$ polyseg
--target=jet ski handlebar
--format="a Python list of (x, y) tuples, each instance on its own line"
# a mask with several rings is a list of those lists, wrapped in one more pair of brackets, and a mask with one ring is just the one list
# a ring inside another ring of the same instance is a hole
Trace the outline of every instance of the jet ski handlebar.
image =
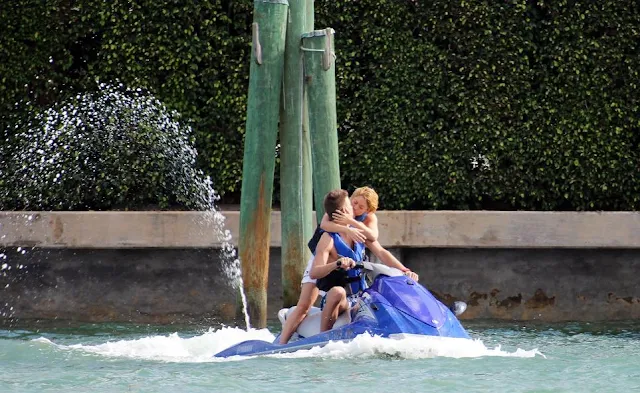
[(386, 265), (378, 263), (366, 262), (359, 262), (361, 263), (356, 263), (355, 268), (359, 268), (371, 272), (372, 279), (381, 274), (392, 277), (395, 276), (401, 276), (405, 274), (398, 269), (390, 267)]

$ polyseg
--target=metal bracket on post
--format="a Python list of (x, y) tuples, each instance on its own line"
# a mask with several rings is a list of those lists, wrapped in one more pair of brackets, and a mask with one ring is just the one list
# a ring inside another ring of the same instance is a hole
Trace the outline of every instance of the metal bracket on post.
[(252, 23), (252, 44), (255, 57), (255, 60), (258, 65), (262, 65), (262, 48), (259, 39), (259, 27), (258, 23), (253, 22), (255, 23)]
[(325, 48), (322, 57), (322, 64), (325, 71), (329, 70), (331, 67), (332, 61), (335, 54), (331, 51), (332, 45), (333, 28), (326, 28), (325, 31), (326, 40), (325, 41)]

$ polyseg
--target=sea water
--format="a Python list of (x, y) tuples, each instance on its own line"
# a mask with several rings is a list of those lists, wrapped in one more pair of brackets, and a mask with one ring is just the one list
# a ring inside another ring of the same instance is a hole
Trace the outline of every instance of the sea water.
[(324, 347), (284, 354), (256, 357), (212, 358), (213, 354), (241, 341), (250, 339), (273, 340), (279, 328), (275, 323), (267, 329), (244, 329), (236, 327), (184, 327), (123, 324), (47, 324), (26, 322), (21, 326), (0, 328), (0, 392), (283, 392), (601, 392), (625, 392), (640, 391), (640, 323), (569, 323), (549, 325), (523, 322), (465, 321), (473, 340), (414, 337), (397, 340), (363, 335), (348, 343), (335, 342)]

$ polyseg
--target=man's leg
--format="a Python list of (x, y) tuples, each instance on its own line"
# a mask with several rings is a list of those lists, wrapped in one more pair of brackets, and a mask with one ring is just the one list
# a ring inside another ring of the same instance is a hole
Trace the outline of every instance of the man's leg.
[(286, 344), (308, 313), (311, 307), (316, 300), (318, 295), (318, 290), (315, 283), (304, 283), (301, 288), (301, 293), (296, 307), (286, 319), (279, 340), (279, 344)]
[(340, 314), (348, 309), (348, 305), (345, 288), (340, 287), (333, 287), (327, 293), (324, 307), (322, 311), (321, 328), (321, 332), (326, 331), (331, 329)]

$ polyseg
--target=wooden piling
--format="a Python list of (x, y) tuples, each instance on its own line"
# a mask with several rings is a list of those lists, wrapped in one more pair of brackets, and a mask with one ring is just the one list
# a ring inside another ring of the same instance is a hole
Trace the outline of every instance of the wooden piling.
[(283, 307), (289, 307), (296, 304), (300, 293), (300, 283), (305, 266), (310, 256), (306, 243), (312, 234), (312, 196), (310, 140), (303, 88), (303, 69), (301, 43), (303, 33), (314, 28), (307, 21), (308, 16), (307, 7), (313, 7), (313, 1), (303, 0), (290, 0), (286, 40), (284, 82), (280, 121), (280, 179), (282, 251), (282, 273)]
[(242, 274), (250, 319), (253, 326), (261, 328), (266, 327), (267, 313), (267, 294), (269, 255), (270, 221), (275, 163), (275, 151), (278, 129), (284, 58), (288, 5), (288, 0), (255, 0), (254, 5), (254, 13), (252, 29), (253, 37), (247, 110), (246, 133), (245, 137), (241, 197), (239, 253), (242, 266)]
[(324, 212), (323, 203), (324, 196), (330, 191), (341, 187), (339, 165), (337, 126), (335, 76), (335, 60), (333, 40), (334, 32), (330, 27), (324, 30), (317, 30), (303, 35), (303, 46), (305, 75), (304, 79), (309, 105), (309, 122), (311, 143), (314, 197), (317, 219), (319, 223)]

